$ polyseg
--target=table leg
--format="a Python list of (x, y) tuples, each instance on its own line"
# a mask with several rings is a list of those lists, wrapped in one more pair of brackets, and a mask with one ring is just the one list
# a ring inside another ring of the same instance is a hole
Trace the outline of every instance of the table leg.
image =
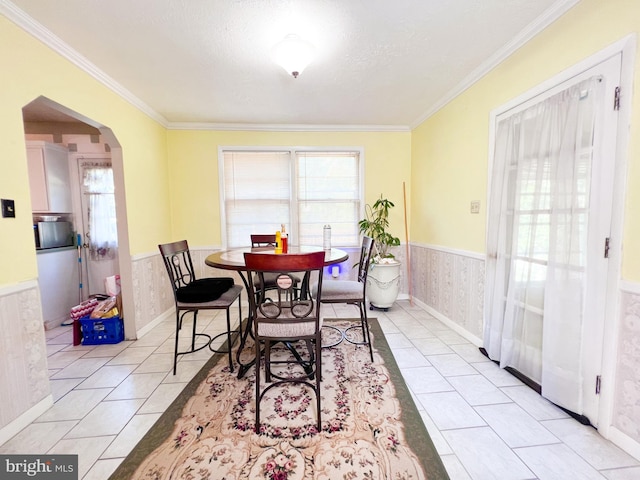
[[(240, 359), (242, 351), (244, 350), (249, 333), (253, 336), (252, 330), (253, 326), (253, 320), (251, 317), (251, 308), (249, 308), (249, 313), (246, 322), (247, 322), (245, 330), (241, 335), (241, 341), (236, 354), (236, 360), (239, 368), (237, 378), (242, 378), (255, 363), (255, 357), (247, 363), (242, 363)], [(251, 295), (249, 285), (243, 271), (238, 271), (239, 275), (244, 283), (247, 295)], [(251, 299), (249, 299), (250, 303)]]

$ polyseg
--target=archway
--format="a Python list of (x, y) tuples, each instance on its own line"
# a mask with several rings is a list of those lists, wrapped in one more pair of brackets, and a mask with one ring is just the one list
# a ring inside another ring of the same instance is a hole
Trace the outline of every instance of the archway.
[[(121, 146), (112, 130), (107, 126), (101, 124), (45, 97), (40, 96), (23, 108), (23, 115), (25, 123), (25, 133), (27, 133), (27, 127), (39, 129), (41, 133), (45, 133), (55, 123), (67, 124), (66, 128), (73, 128), (90, 134), (98, 132), (102, 136), (110, 151), (115, 190), (115, 200), (118, 247), (118, 266), (121, 284), (125, 338), (134, 340), (137, 336), (135, 325), (135, 313), (133, 297), (131, 256), (130, 254), (124, 178), (123, 157)], [(37, 128), (32, 126), (38, 124)]]

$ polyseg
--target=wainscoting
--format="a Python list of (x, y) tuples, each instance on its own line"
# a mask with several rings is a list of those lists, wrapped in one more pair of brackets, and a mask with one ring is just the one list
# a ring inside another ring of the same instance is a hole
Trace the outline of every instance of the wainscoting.
[(483, 337), (483, 307), (485, 264), (483, 255), (469, 252), (451, 250), (427, 245), (411, 244), (410, 255), (411, 259), (412, 297), (423, 304), (438, 318), (458, 330), (468, 333), (464, 336), (477, 345)]
[(617, 348), (618, 353), (616, 369), (615, 388), (612, 421), (613, 426), (636, 442), (637, 454), (640, 454), (640, 284), (633, 284), (629, 282), (622, 282), (620, 294), (619, 326)]
[(51, 405), (45, 334), (38, 284), (36, 280), (0, 288), (0, 351), (3, 357), (0, 366), (0, 444), (14, 434), (31, 421), (31, 418), (24, 419), (25, 425), (18, 420), (24, 413), (45, 401), (46, 406)]

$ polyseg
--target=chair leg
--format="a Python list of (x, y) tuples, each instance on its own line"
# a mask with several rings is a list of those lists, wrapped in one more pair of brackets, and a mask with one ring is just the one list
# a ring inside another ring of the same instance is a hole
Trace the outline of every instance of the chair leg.
[(227, 336), (228, 354), (229, 367), (231, 372), (234, 372), (234, 368), (232, 358), (232, 354), (231, 333), (230, 314), (230, 310), (228, 307), (226, 310)]
[(363, 301), (363, 303), (359, 303), (363, 332), (363, 337), (364, 341), (368, 344), (370, 353), (371, 362), (374, 362), (372, 345), (371, 341), (367, 315), (366, 306)]
[(316, 341), (312, 342), (311, 340), (305, 340), (305, 341), (309, 355), (308, 367), (304, 368), (304, 362), (303, 367), (305, 371), (308, 375), (310, 380), (314, 380), (315, 377), (321, 373), (317, 371), (317, 366), (316, 362), (317, 356), (317, 350), (315, 346), (317, 343)]
[(315, 347), (316, 351), (315, 358), (316, 384), (316, 396), (317, 418), (317, 431), (320, 432), (322, 424), (321, 417), (321, 394), (322, 368), (321, 356), (322, 352), (321, 339), (321, 334), (316, 335)]
[[(264, 345), (265, 343), (264, 353), (265, 375), (265, 383), (271, 382), (271, 366), (270, 357), (271, 343), (269, 340), (265, 340)], [(256, 374), (258, 374), (258, 370), (257, 372)]]
[(173, 375), (176, 375), (177, 369), (178, 348), (179, 344), (179, 332), (181, 328), (181, 319), (180, 312), (178, 309), (176, 312), (176, 326), (175, 339), (174, 356)]
[(260, 345), (257, 340), (255, 343), (256, 352), (255, 353), (256, 357), (255, 364), (255, 383), (256, 387), (255, 408), (256, 412), (255, 419), (255, 433), (260, 435), (260, 401), (261, 397), (260, 390), (260, 380), (261, 358), (261, 349)]
[(197, 310), (193, 312), (193, 320), (192, 335), (191, 350), (194, 351), (195, 349), (196, 328), (197, 322), (197, 316), (198, 312)]

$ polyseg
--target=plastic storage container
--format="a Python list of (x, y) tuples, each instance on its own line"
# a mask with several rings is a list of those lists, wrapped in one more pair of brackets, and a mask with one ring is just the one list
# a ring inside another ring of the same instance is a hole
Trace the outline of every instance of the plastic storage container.
[(114, 344), (124, 341), (124, 333), (123, 322), (119, 315), (109, 318), (100, 318), (92, 319), (88, 315), (80, 319), (83, 345)]

